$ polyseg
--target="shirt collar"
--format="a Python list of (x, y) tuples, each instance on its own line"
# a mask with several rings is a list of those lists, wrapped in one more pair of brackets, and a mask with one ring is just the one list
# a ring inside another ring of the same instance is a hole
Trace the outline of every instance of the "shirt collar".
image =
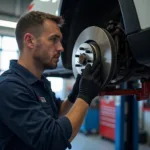
[[(31, 72), (21, 65), (17, 63), (17, 60), (11, 60), (10, 63), (9, 69), (13, 70), (14, 72), (26, 80), (28, 80), (26, 81), (30, 84), (36, 83), (34, 82), (40, 81), (37, 77), (32, 74)], [(42, 74), (41, 80), (47, 83), (48, 85), (48, 81)]]

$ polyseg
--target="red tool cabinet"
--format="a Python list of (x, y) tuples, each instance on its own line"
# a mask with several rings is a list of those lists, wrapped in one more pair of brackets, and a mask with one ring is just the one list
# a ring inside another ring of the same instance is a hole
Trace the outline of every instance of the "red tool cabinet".
[(100, 136), (101, 136), (108, 139), (113, 140), (115, 140), (115, 134), (116, 115), (115, 100), (115, 96), (109, 96), (105, 97), (101, 97), (100, 100), (100, 119), (99, 117), (100, 123), (99, 130)]

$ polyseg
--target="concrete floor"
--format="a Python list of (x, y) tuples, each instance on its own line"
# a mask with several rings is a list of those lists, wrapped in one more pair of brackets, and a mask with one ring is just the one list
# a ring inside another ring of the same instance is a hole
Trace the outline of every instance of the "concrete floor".
[[(101, 139), (100, 136), (85, 136), (85, 135), (81, 133), (80, 132), (72, 142), (72, 149), (70, 150), (115, 150), (115, 146), (113, 142), (106, 140)], [(139, 148), (139, 150), (150, 150), (150, 147), (144, 145), (140, 145)]]

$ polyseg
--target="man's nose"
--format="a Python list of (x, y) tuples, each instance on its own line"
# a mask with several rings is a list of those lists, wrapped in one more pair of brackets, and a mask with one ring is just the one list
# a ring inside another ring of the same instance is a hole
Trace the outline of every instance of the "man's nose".
[(64, 50), (63, 46), (62, 45), (60, 41), (57, 46), (57, 50), (60, 52), (63, 52)]

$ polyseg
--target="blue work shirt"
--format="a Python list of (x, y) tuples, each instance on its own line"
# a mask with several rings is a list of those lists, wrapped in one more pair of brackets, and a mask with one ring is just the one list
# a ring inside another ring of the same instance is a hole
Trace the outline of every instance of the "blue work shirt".
[(37, 78), (30, 72), (25, 68), (17, 63), (18, 62), (14, 60), (10, 62), (10, 66), (9, 70), (3, 73), (0, 77), (0, 150), (64, 150), (71, 145), (67, 140), (71, 137), (72, 131), (72, 127), (70, 122), (68, 118), (64, 116), (60, 118), (58, 116), (61, 103), (61, 100), (56, 99), (55, 94), (51, 91), (50, 83), (43, 75), (40, 81), (38, 78)]

